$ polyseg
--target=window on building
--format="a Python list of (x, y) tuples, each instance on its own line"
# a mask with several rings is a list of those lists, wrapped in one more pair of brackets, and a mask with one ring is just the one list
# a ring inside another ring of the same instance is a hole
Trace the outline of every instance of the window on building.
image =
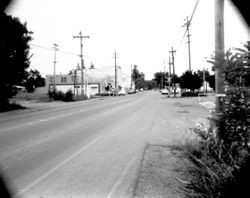
[(71, 82), (74, 82), (75, 77), (72, 75), (71, 78)]
[(61, 83), (66, 83), (67, 82), (67, 78), (65, 77), (61, 77)]

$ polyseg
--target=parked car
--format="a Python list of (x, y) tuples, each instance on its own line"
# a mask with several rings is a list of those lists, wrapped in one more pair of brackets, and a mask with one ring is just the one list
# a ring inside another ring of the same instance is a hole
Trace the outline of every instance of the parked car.
[(135, 92), (135, 90), (133, 89), (129, 89), (128, 94), (134, 94)]
[(126, 94), (125, 90), (123, 89), (122, 89), (118, 91), (118, 96), (125, 96)]
[(168, 94), (168, 90), (166, 89), (162, 89), (161, 92), (162, 95), (167, 95)]

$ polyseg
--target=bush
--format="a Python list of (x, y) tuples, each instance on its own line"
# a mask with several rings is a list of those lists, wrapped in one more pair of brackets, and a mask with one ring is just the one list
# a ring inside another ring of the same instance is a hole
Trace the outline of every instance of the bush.
[(71, 89), (69, 90), (65, 93), (64, 93), (61, 91), (49, 91), (48, 93), (49, 97), (54, 99), (55, 100), (61, 100), (66, 102), (73, 101), (74, 101), (74, 94), (73, 94)]
[(239, 88), (236, 88), (228, 90), (225, 100), (224, 113), (220, 116), (219, 120), (215, 121), (219, 127), (219, 131), (218, 135), (220, 140), (223, 141), (224, 146), (226, 150), (233, 144), (236, 146), (237, 150), (244, 149), (248, 149), (248, 144), (250, 140), (250, 103), (249, 98), (250, 100), (250, 94), (247, 89)]
[[(225, 110), (218, 120), (214, 119), (214, 120), (219, 126), (217, 135), (211, 126), (208, 130), (201, 124), (197, 125), (192, 131), (197, 134), (198, 140), (194, 143), (186, 142), (186, 144), (180, 146), (189, 163), (188, 168), (188, 173), (191, 178), (186, 187), (186, 193), (187, 197), (220, 198), (228, 197), (232, 188), (236, 186), (236, 181), (238, 181), (240, 173), (245, 165), (246, 160), (250, 158), (249, 144), (250, 124), (250, 119), (249, 90), (233, 89), (228, 92), (225, 101)], [(237, 193), (242, 193), (242, 190)], [(243, 189), (246, 191), (247, 188)]]
[(73, 99), (74, 96), (71, 89), (67, 91), (64, 95), (64, 96), (62, 100), (66, 102), (74, 101), (74, 97)]

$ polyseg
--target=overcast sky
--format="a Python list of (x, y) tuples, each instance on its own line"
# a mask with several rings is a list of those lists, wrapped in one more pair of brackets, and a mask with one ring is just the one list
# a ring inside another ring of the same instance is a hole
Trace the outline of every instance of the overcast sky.
[[(109, 66), (114, 65), (114, 49), (118, 54), (117, 62), (124, 72), (129, 73), (131, 64), (137, 64), (139, 71), (144, 72), (147, 79), (152, 79), (155, 72), (160, 71), (164, 71), (164, 62), (168, 69), (169, 50), (173, 46), (177, 51), (175, 59), (176, 63), (176, 70), (179, 75), (188, 69), (188, 61), (187, 40), (186, 36), (180, 46), (180, 42), (185, 30), (183, 26), (186, 16), (191, 16), (196, 0), (69, 0), (17, 0), (7, 9), (7, 13), (20, 18), (21, 22), (27, 22), (28, 29), (33, 32), (32, 50), (33, 56), (31, 60), (31, 68), (39, 70), (44, 75), (49, 74), (53, 74), (53, 51), (47, 49), (36, 47), (37, 45), (48, 48), (52, 48), (53, 43), (59, 44), (59, 51), (57, 55), (57, 73), (68, 73), (70, 69), (74, 69), (79, 61), (80, 45), (79, 39), (73, 39), (73, 35), (78, 35), (80, 30), (85, 35), (91, 36), (89, 39), (83, 39), (83, 50), (85, 66), (89, 67), (91, 62), (97, 67)], [(214, 0), (200, 0), (196, 11), (194, 15), (190, 29), (191, 37), (191, 58), (193, 70), (201, 69), (210, 67), (205, 60), (206, 57), (210, 57), (214, 50)], [(225, 0), (225, 42), (226, 48), (239, 46), (243, 42), (250, 40), (249, 30), (237, 11), (228, 0)]]

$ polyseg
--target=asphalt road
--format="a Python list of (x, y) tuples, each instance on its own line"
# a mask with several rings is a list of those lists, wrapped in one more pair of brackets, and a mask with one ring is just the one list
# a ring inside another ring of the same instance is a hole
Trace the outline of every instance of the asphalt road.
[(172, 144), (185, 139), (190, 133), (188, 127), (194, 126), (196, 122), (203, 121), (208, 115), (208, 111), (197, 104), (197, 99), (173, 98), (166, 98), (156, 91), (146, 91), (138, 94), (116, 97), (107, 97), (100, 99), (71, 103), (49, 103), (45, 105), (38, 105), (27, 110), (20, 110), (0, 114), (0, 161), (1, 169), (7, 179), (12, 190), (16, 197), (132, 197), (133, 189), (144, 147), (148, 143), (157, 143)]

